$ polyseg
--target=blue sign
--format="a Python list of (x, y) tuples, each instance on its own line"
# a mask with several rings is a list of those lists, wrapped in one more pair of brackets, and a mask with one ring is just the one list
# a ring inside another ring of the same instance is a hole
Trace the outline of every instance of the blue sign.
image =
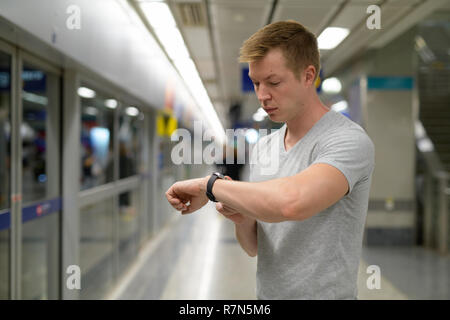
[(241, 85), (242, 92), (253, 92), (254, 90), (254, 86), (252, 80), (248, 77), (249, 69), (248, 67), (243, 67), (241, 71), (242, 77), (241, 76), (241, 81), (242, 87)]
[(0, 91), (9, 91), (10, 89), (10, 72), (8, 71), (0, 71)]
[(25, 91), (32, 92), (45, 92), (46, 90), (46, 75), (43, 71), (30, 69), (24, 69), (22, 73), (23, 86), (23, 90)]
[(403, 77), (387, 76), (385, 77), (368, 77), (368, 81), (367, 84), (368, 90), (412, 90), (414, 81), (412, 77)]
[(9, 211), (1, 214), (0, 215), (0, 230), (9, 229), (10, 227), (10, 220), (11, 216)]

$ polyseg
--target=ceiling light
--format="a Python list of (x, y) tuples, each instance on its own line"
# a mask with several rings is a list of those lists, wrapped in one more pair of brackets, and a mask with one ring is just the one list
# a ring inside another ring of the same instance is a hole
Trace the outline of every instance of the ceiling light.
[(349, 29), (345, 28), (333, 27), (328, 27), (319, 35), (318, 40), (318, 45), (319, 49), (329, 50), (334, 48), (338, 46), (347, 36), (349, 33)]
[(139, 114), (139, 110), (135, 107), (129, 106), (131, 107), (127, 107), (125, 111), (127, 115), (132, 116), (137, 116)]
[(338, 78), (332, 77), (334, 78), (328, 78), (323, 81), (322, 85), (322, 89), (325, 93), (329, 93), (333, 94), (338, 93), (341, 91), (342, 87), (340, 80)]
[(257, 113), (254, 113), (252, 117), (255, 122), (260, 122), (264, 120), (265, 118), (265, 116)]
[(44, 96), (38, 95), (30, 92), (22, 91), (22, 96), (24, 100), (35, 103), (43, 105), (47, 105), (48, 103), (48, 98)]
[(80, 97), (87, 98), (94, 98), (96, 95), (95, 91), (91, 89), (84, 87), (79, 87), (77, 92)]
[(174, 60), (178, 59), (189, 58), (189, 54), (181, 34), (177, 28), (159, 28), (154, 30), (155, 31), (170, 59)]
[(416, 120), (418, 121), (415, 121), (415, 135), (416, 139), (421, 139), (427, 137), (427, 135), (422, 123), (420, 120)]
[(434, 146), (431, 140), (427, 137), (419, 140), (417, 145), (420, 151), (423, 152), (430, 152), (434, 151)]
[(94, 107), (92, 106), (88, 106), (84, 108), (84, 113), (92, 116), (96, 116), (98, 114), (98, 110)]
[(170, 10), (167, 4), (162, 2), (144, 2), (139, 4), (141, 8), (148, 21), (154, 29), (161, 28), (171, 28), (176, 27), (176, 23)]
[(204, 116), (206, 121), (216, 134), (216, 141), (222, 145), (225, 140), (225, 131), (208, 95), (194, 63), (190, 58), (188, 49), (187, 49), (182, 36), (180, 32), (177, 28), (176, 22), (168, 5), (163, 2), (139, 2), (139, 5), (159, 41), (173, 64), (178, 70), (188, 90), (200, 108)]
[(254, 121), (259, 122), (263, 121), (267, 115), (267, 114), (261, 106), (260, 109), (259, 107), (255, 113), (254, 113), (252, 117)]
[(340, 112), (346, 110), (348, 108), (348, 104), (347, 101), (343, 100), (336, 103), (331, 106), (331, 109), (337, 112)]
[(117, 100), (113, 99), (108, 99), (106, 100), (105, 101), (105, 106), (111, 109), (115, 109), (116, 108), (118, 104)]
[(252, 128), (251, 128), (246, 131), (245, 136), (246, 141), (250, 144), (252, 144), (256, 143), (259, 137), (258, 131)]

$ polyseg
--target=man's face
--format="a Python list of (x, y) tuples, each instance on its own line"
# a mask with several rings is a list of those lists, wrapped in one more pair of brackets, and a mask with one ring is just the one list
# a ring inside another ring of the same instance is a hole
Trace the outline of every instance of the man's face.
[(292, 71), (286, 67), (286, 61), (280, 49), (275, 48), (269, 51), (264, 58), (258, 61), (249, 63), (249, 76), (253, 82), (256, 95), (262, 107), (268, 114), (271, 120), (275, 122), (286, 122), (294, 118), (303, 108), (306, 90), (304, 83), (297, 79)]

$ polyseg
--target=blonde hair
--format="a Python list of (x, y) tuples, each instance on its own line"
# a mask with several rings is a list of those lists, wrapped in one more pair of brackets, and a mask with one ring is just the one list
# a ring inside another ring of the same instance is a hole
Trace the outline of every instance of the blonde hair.
[(263, 58), (271, 49), (280, 48), (286, 60), (286, 67), (290, 69), (299, 80), (300, 72), (310, 65), (314, 66), (316, 70), (315, 80), (317, 78), (320, 70), (320, 56), (318, 48), (316, 36), (301, 24), (292, 20), (276, 22), (268, 25), (259, 30), (244, 42), (240, 50), (239, 62), (254, 62)]

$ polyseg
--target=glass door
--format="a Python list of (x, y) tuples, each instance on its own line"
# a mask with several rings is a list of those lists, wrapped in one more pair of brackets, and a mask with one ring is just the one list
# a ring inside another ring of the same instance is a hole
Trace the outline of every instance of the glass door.
[[(0, 43), (0, 182), (0, 275), (0, 300), (6, 299), (10, 299), (10, 291), (11, 279), (10, 268), (11, 258), (10, 253), (11, 247), (11, 243), (10, 239), (11, 235), (11, 150), (11, 119), (12, 91), (11, 81), (12, 55), (13, 49), (8, 50), (6, 46)], [(5, 52), (7, 49), (10, 53)]]
[(20, 193), (21, 222), (16, 231), (20, 234), (17, 252), (18, 258), (16, 267), (17, 273), (17, 290), (19, 299), (56, 299), (60, 297), (59, 288), (60, 236), (59, 232), (61, 203), (60, 192), (60, 104), (60, 92), (61, 78), (58, 70), (32, 57), (20, 52), (18, 68), (20, 75), (18, 110), (19, 142), (19, 159), (18, 187)]

